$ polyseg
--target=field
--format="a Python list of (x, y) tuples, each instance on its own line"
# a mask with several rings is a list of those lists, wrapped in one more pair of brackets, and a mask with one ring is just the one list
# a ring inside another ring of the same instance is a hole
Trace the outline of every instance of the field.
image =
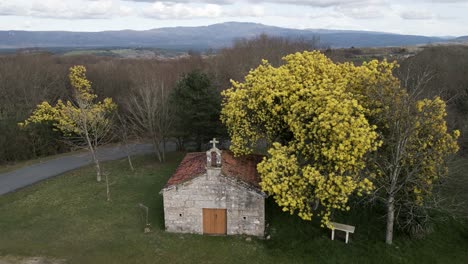
[(152, 48), (102, 48), (100, 49), (73, 49), (63, 52), (64, 57), (65, 56), (90, 55), (123, 58), (174, 58), (180, 56), (186, 55), (186, 53), (181, 51), (173, 50), (168, 50)]
[(90, 47), (86, 48), (76, 47), (45, 47), (43, 48), (35, 48), (13, 49), (0, 48), (0, 56), (6, 55), (19, 54), (51, 53), (52, 54), (67, 56), (91, 56), (91, 55), (104, 57), (123, 58), (141, 58), (148, 59), (152, 58), (167, 59), (173, 59), (182, 56), (187, 56), (187, 52), (185, 50), (177, 49), (167, 49), (148, 47), (136, 48), (138, 47), (98, 47), (94, 48)]
[[(318, 227), (318, 222), (305, 222), (278, 209), (272, 201), (268, 199), (267, 212), (269, 240), (247, 239), (243, 236), (221, 237), (165, 233), (164, 228), (162, 198), (158, 193), (183, 157), (182, 153), (170, 154), (167, 164), (158, 164), (152, 156), (139, 157), (135, 160), (136, 172), (130, 171), (125, 160), (104, 163), (104, 168), (110, 176), (112, 201), (106, 203), (104, 183), (95, 183), (92, 167), (80, 169), (10, 194), (0, 197), (0, 264), (2, 260), (41, 256), (49, 260), (64, 260), (68, 263), (468, 263), (468, 226), (462, 221), (450, 220), (436, 226), (433, 233), (421, 240), (411, 240), (406, 235), (397, 233), (394, 246), (384, 245), (383, 219), (377, 215), (377, 209), (365, 209), (354, 208), (350, 214), (340, 216), (338, 220), (356, 225), (356, 232), (347, 246), (342, 240), (330, 241), (329, 231)], [(149, 219), (153, 228), (151, 233), (143, 234), (144, 220), (139, 202), (149, 207)], [(455, 165), (454, 175), (461, 180), (468, 170), (468, 160), (460, 159)], [(458, 182), (449, 193), (457, 193), (467, 188)]]

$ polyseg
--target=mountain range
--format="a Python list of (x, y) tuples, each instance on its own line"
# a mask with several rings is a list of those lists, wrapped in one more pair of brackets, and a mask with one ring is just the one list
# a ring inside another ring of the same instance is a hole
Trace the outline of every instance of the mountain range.
[(289, 38), (301, 38), (306, 40), (318, 37), (321, 44), (335, 48), (400, 46), (417, 45), (451, 41), (464, 41), (468, 36), (460, 37), (436, 37), (413, 35), (405, 35), (381, 32), (319, 29), (294, 29), (277, 27), (254, 23), (234, 22), (228, 22), (208, 26), (160, 28), (140, 31), (130, 30), (91, 32), (47, 31), (20, 31), (14, 30), (0, 31), (0, 48), (7, 49), (25, 48), (72, 47), (92, 48), (107, 47), (151, 47), (167, 49), (188, 49), (201, 50), (210, 48), (217, 49), (231, 45), (233, 40), (241, 38), (250, 38), (263, 33), (272, 36), (277, 36)]

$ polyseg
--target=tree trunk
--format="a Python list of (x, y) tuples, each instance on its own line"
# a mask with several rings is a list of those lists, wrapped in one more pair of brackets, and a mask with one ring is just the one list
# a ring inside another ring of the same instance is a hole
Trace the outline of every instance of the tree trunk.
[(163, 143), (162, 158), (163, 162), (167, 161), (166, 160), (166, 138), (165, 140), (164, 138)]
[(153, 138), (153, 146), (154, 150), (159, 162), (162, 163), (161, 151), (160, 150), (159, 142)]
[(132, 162), (131, 157), (130, 155), (127, 155), (127, 157), (131, 171), (134, 171), (135, 170)]
[(88, 133), (86, 122), (84, 122), (85, 126), (84, 125), (85, 131), (85, 138), (88, 145), (88, 148), (91, 153), (93, 160), (95, 164), (97, 176), (97, 182), (100, 182), (101, 180), (101, 170), (99, 162), (97, 158), (95, 147), (93, 145), (90, 137)]
[(183, 151), (185, 150), (184, 143), (184, 138), (182, 137), (178, 137), (176, 140), (177, 147), (177, 151)]
[(388, 200), (387, 209), (387, 218), (386, 237), (386, 243), (389, 245), (391, 245), (393, 241), (394, 218), (395, 216), (394, 197), (392, 196), (394, 195), (390, 195)]
[(110, 194), (109, 182), (108, 177), (108, 173), (105, 173), (106, 189), (107, 200), (108, 202), (111, 201)]
[(100, 182), (101, 180), (101, 170), (100, 166), (99, 161), (97, 158), (96, 152), (93, 146), (87, 133), (86, 134), (86, 139), (88, 144), (88, 148), (91, 153), (93, 160), (95, 164), (97, 177), (97, 182)]
[(131, 171), (134, 171), (134, 169), (131, 158), (130, 151), (128, 147), (128, 146), (127, 142), (124, 142), (125, 148), (126, 153), (128, 161)]
[(96, 152), (92, 146), (89, 146), (90, 151), (92, 155), (93, 160), (95, 164), (97, 176), (97, 182), (100, 182), (101, 180), (101, 170), (100, 166), (99, 161), (97, 158)]

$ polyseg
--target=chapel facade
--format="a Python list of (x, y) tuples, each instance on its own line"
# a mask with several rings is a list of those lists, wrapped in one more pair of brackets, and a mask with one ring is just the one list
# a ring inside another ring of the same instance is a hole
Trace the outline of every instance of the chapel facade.
[(213, 147), (207, 152), (188, 153), (184, 158), (175, 172), (161, 191), (164, 202), (164, 214), (166, 230), (170, 232), (205, 234), (210, 235), (244, 235), (263, 236), (265, 231), (265, 200), (266, 196), (261, 190), (259, 186), (260, 179), (256, 167), (263, 157), (259, 155), (249, 155), (235, 158), (232, 152), (219, 150), (216, 146), (217, 141), (213, 138)]

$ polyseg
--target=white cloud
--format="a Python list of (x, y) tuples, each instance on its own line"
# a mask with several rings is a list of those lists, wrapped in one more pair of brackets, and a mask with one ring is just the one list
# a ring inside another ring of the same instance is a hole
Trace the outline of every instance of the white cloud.
[[(186, 4), (195, 3), (199, 3), (214, 4), (221, 5), (232, 4), (236, 2), (235, 0), (166, 0), (162, 2), (171, 3), (181, 3)], [(142, 2), (153, 3), (160, 2), (162, 1), (150, 0), (124, 0), (122, 1), (133, 2)]]
[(98, 19), (111, 18), (117, 16), (125, 16), (133, 13), (133, 8), (123, 5), (121, 5), (119, 0), (70, 0), (66, 1), (60, 0), (37, 0), (30, 2), (20, 0), (13, 4), (6, 0), (0, 0), (0, 15), (37, 17), (48, 18), (71, 19)]
[(214, 4), (209, 4), (199, 5), (179, 3), (160, 2), (156, 2), (149, 8), (143, 10), (142, 14), (146, 17), (164, 20), (175, 19), (185, 19), (208, 18), (233, 17), (262, 17), (267, 14), (263, 5), (258, 5), (238, 6), (230, 8)]
[[(262, 3), (260, 2), (267, 3), (292, 4), (299, 5), (318, 7), (327, 7), (344, 5), (357, 4), (368, 4), (371, 2), (375, 2), (376, 0), (248, 0), (251, 2)], [(378, 1), (380, 2), (380, 0), (377, 0)]]
[(239, 8), (231, 9), (233, 10), (224, 11), (225, 16), (236, 17), (262, 17), (266, 15), (266, 12), (264, 6), (260, 5), (251, 5), (247, 6), (243, 6)]
[(341, 13), (352, 18), (359, 19), (366, 19), (381, 18), (385, 16), (385, 13), (381, 10), (383, 10), (383, 6), (363, 6), (359, 5), (357, 6), (340, 6), (336, 7), (336, 10)]
[[(237, 3), (241, 2), (246, 3), (252, 3), (261, 4), (265, 3), (280, 4), (297, 5), (301, 5), (319, 7), (327, 7), (348, 4), (362, 4), (375, 2), (377, 0), (242, 0), (238, 1), (234, 0), (166, 0), (163, 2), (172, 3), (186, 3), (184, 4), (193, 3), (202, 3), (222, 5), (228, 5)], [(140, 2), (147, 2), (154, 3), (156, 0), (125, 0), (123, 1)]]
[(104, 18), (112, 16), (119, 13), (119, 9), (118, 2), (117, 2), (110, 0), (103, 0), (101, 1), (93, 1), (80, 10), (78, 10), (78, 14), (81, 16), (88, 17), (95, 17), (100, 18), (100, 17)]
[(391, 6), (387, 2), (380, 0), (369, 0), (365, 1), (361, 1), (347, 2), (343, 4), (335, 5), (334, 10), (342, 14), (351, 18), (358, 19), (368, 19), (383, 18), (387, 13), (391, 12)]
[(25, 15), (27, 14), (27, 10), (24, 6), (18, 5), (18, 4), (11, 1), (8, 1), (0, 0), (0, 16), (20, 15)]
[(159, 19), (182, 19), (205, 18), (213, 18), (220, 17), (223, 13), (221, 6), (213, 4), (207, 4), (200, 6), (195, 6), (187, 4), (179, 3), (155, 2), (151, 7), (143, 11), (143, 15), (147, 17)]
[(135, 12), (134, 8), (127, 6), (123, 6), (122, 4), (119, 8), (119, 15), (124, 16), (126, 16), (133, 15)]
[(68, 5), (63, 1), (57, 0), (45, 0), (41, 1), (34, 1), (31, 6), (28, 12), (30, 16), (39, 17), (61, 17), (63, 18), (70, 17), (70, 18), (76, 15), (76, 10), (74, 10)]
[(434, 14), (431, 12), (427, 10), (407, 10), (409, 11), (405, 11), (400, 14), (401, 18), (408, 20), (428, 20), (434, 18)]
[(451, 3), (467, 3), (468, 1), (468, 0), (418, 0), (421, 2), (438, 3), (442, 3), (446, 4)]
[(333, 11), (328, 11), (324, 12), (324, 11), (309, 13), (306, 14), (306, 17), (312, 19), (330, 18), (335, 19), (344, 17), (345, 16), (341, 13), (335, 10)]

